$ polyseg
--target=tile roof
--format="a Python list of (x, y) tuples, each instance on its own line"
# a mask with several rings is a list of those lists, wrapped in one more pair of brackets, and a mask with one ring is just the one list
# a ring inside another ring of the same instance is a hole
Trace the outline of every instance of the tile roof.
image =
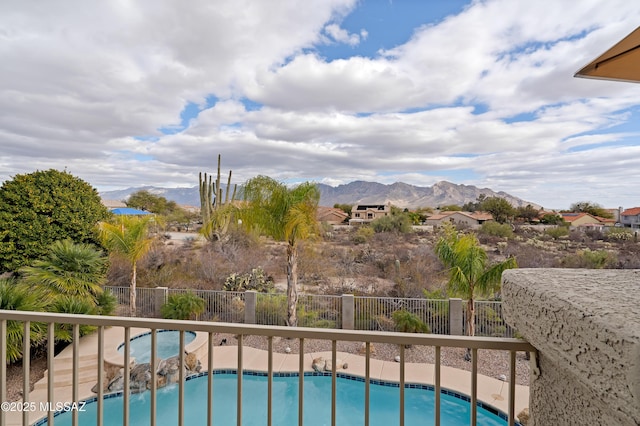
[(626, 216), (633, 216), (640, 215), (640, 207), (636, 207), (628, 209), (627, 209), (622, 212), (621, 215)]

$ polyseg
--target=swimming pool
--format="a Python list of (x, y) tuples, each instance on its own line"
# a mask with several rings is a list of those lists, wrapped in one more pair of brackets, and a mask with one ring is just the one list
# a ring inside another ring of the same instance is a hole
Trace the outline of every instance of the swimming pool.
[[(317, 373), (307, 373), (304, 379), (304, 425), (331, 425), (331, 376)], [(364, 379), (343, 374), (338, 374), (336, 399), (337, 425), (362, 424), (364, 417)], [(294, 373), (274, 374), (273, 383), (273, 424), (278, 425), (298, 424), (298, 374)], [(267, 407), (267, 377), (265, 373), (244, 372), (242, 388), (243, 392), (243, 425), (266, 425)], [(398, 424), (399, 415), (399, 384), (372, 380), (370, 388), (370, 425)], [(215, 424), (236, 424), (236, 400), (237, 378), (234, 370), (215, 371), (213, 404)], [(407, 384), (405, 388), (405, 424), (432, 425), (434, 416), (434, 392), (432, 386)], [(206, 425), (207, 401), (207, 373), (189, 378), (185, 384), (185, 425)], [(470, 416), (470, 405), (467, 397), (444, 390), (441, 395), (441, 424), (451, 426), (468, 425)], [(177, 408), (178, 390), (176, 384), (157, 391), (157, 425), (177, 425)], [(130, 425), (148, 424), (150, 404), (150, 391), (131, 396)], [(104, 426), (122, 425), (123, 399), (121, 394), (105, 396), (104, 405)], [(507, 426), (507, 417), (488, 406), (480, 405), (477, 410), (479, 426)], [(96, 424), (97, 405), (94, 399), (85, 405), (83, 411), (79, 413), (79, 424)], [(56, 415), (55, 425), (71, 425), (71, 412)], [(47, 424), (45, 419), (36, 425)]]
[[(157, 330), (157, 355), (158, 359), (166, 359), (175, 356), (179, 354), (179, 338), (180, 332), (176, 330)], [(135, 358), (137, 363), (146, 363), (150, 362), (151, 356), (151, 333), (147, 332), (136, 336), (130, 339), (130, 355)], [(189, 331), (185, 331), (185, 347), (196, 338), (196, 333)], [(118, 346), (118, 352), (124, 354), (124, 342)]]

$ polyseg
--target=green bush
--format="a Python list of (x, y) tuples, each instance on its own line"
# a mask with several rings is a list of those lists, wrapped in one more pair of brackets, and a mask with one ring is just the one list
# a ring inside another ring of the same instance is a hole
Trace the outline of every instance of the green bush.
[(185, 292), (187, 293), (173, 294), (169, 295), (167, 302), (161, 307), (161, 314), (164, 319), (177, 319), (182, 320), (195, 319), (200, 314), (204, 313), (206, 301), (192, 292)]
[(514, 234), (511, 225), (507, 224), (501, 224), (497, 222), (491, 221), (487, 221), (489, 222), (484, 222), (478, 232), (481, 234), (505, 238), (513, 238)]
[[(53, 301), (50, 310), (51, 312), (69, 314), (92, 315), (98, 314), (96, 305), (92, 299), (84, 299), (77, 296), (63, 295), (58, 295)], [(73, 325), (56, 323), (54, 332), (56, 341), (69, 342), (73, 341)], [(79, 335), (83, 336), (91, 333), (97, 329), (97, 327), (88, 325), (80, 325), (79, 330)]]
[[(0, 310), (7, 310), (30, 311), (45, 311), (46, 299), (41, 291), (31, 289), (29, 286), (17, 283), (12, 279), (0, 279)], [(7, 329), (7, 335), (6, 342), (0, 342), (0, 344), (6, 344), (7, 354), (7, 363), (12, 363), (22, 358), (24, 326), (22, 321), (8, 320), (6, 325)], [(30, 322), (30, 334), (32, 346), (42, 344), (46, 338), (46, 325), (42, 323)], [(0, 360), (1, 363), (6, 361)]]
[(618, 261), (617, 256), (613, 253), (603, 250), (597, 250), (593, 251), (586, 248), (585, 250), (579, 251), (575, 254), (569, 255), (562, 259), (561, 266), (571, 268), (599, 269), (616, 267)]
[(399, 214), (388, 216), (384, 216), (374, 220), (371, 222), (371, 226), (376, 233), (389, 232), (403, 233), (407, 233), (412, 232), (412, 222), (410, 217), (406, 214)]
[(375, 233), (374, 229), (370, 226), (362, 225), (364, 226), (359, 226), (357, 230), (353, 234), (351, 238), (352, 242), (357, 245), (358, 244), (363, 244), (368, 242)]
[(118, 300), (116, 296), (109, 290), (104, 290), (96, 296), (96, 300), (97, 306), (97, 310), (99, 315), (113, 315), (117, 308), (118, 304)]
[(559, 227), (551, 228), (545, 230), (545, 234), (548, 235), (554, 239), (558, 239), (569, 235), (569, 228), (564, 226), (557, 226)]
[(396, 311), (391, 315), (395, 324), (396, 331), (410, 333), (430, 333), (430, 329), (428, 325), (421, 320), (418, 316), (404, 309)]
[(258, 294), (256, 302), (256, 320), (258, 324), (269, 325), (285, 326), (287, 317), (287, 302), (286, 295), (272, 294)]

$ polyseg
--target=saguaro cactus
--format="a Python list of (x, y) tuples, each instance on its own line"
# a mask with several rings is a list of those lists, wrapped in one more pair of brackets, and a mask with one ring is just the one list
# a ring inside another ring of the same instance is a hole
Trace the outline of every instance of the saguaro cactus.
[(202, 232), (207, 240), (222, 240), (227, 231), (231, 218), (231, 211), (230, 207), (235, 199), (237, 187), (234, 183), (233, 192), (229, 200), (229, 195), (231, 184), (232, 170), (229, 171), (224, 201), (222, 199), (221, 174), (221, 156), (219, 153), (218, 158), (216, 181), (212, 181), (212, 176), (201, 172), (199, 174), (199, 187), (201, 207), (201, 213), (203, 224)]

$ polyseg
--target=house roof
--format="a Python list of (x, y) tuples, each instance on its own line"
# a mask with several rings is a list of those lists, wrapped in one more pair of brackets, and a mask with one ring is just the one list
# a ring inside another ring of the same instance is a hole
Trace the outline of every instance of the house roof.
[(337, 218), (336, 217), (342, 218), (340, 219), (344, 220), (350, 216), (342, 210), (334, 207), (318, 206), (317, 211), (317, 219), (320, 221), (324, 221)]
[(621, 215), (626, 216), (633, 216), (640, 215), (640, 207), (636, 207), (628, 209), (627, 209), (622, 212)]
[(428, 216), (427, 220), (440, 220), (448, 217), (455, 214), (460, 214), (467, 217), (471, 218), (475, 220), (493, 220), (493, 216), (489, 213), (485, 212), (476, 212), (452, 211), (447, 211)]
[(125, 207), (126, 208), (117, 208), (111, 209), (111, 212), (117, 215), (149, 215), (153, 213), (137, 209)]

